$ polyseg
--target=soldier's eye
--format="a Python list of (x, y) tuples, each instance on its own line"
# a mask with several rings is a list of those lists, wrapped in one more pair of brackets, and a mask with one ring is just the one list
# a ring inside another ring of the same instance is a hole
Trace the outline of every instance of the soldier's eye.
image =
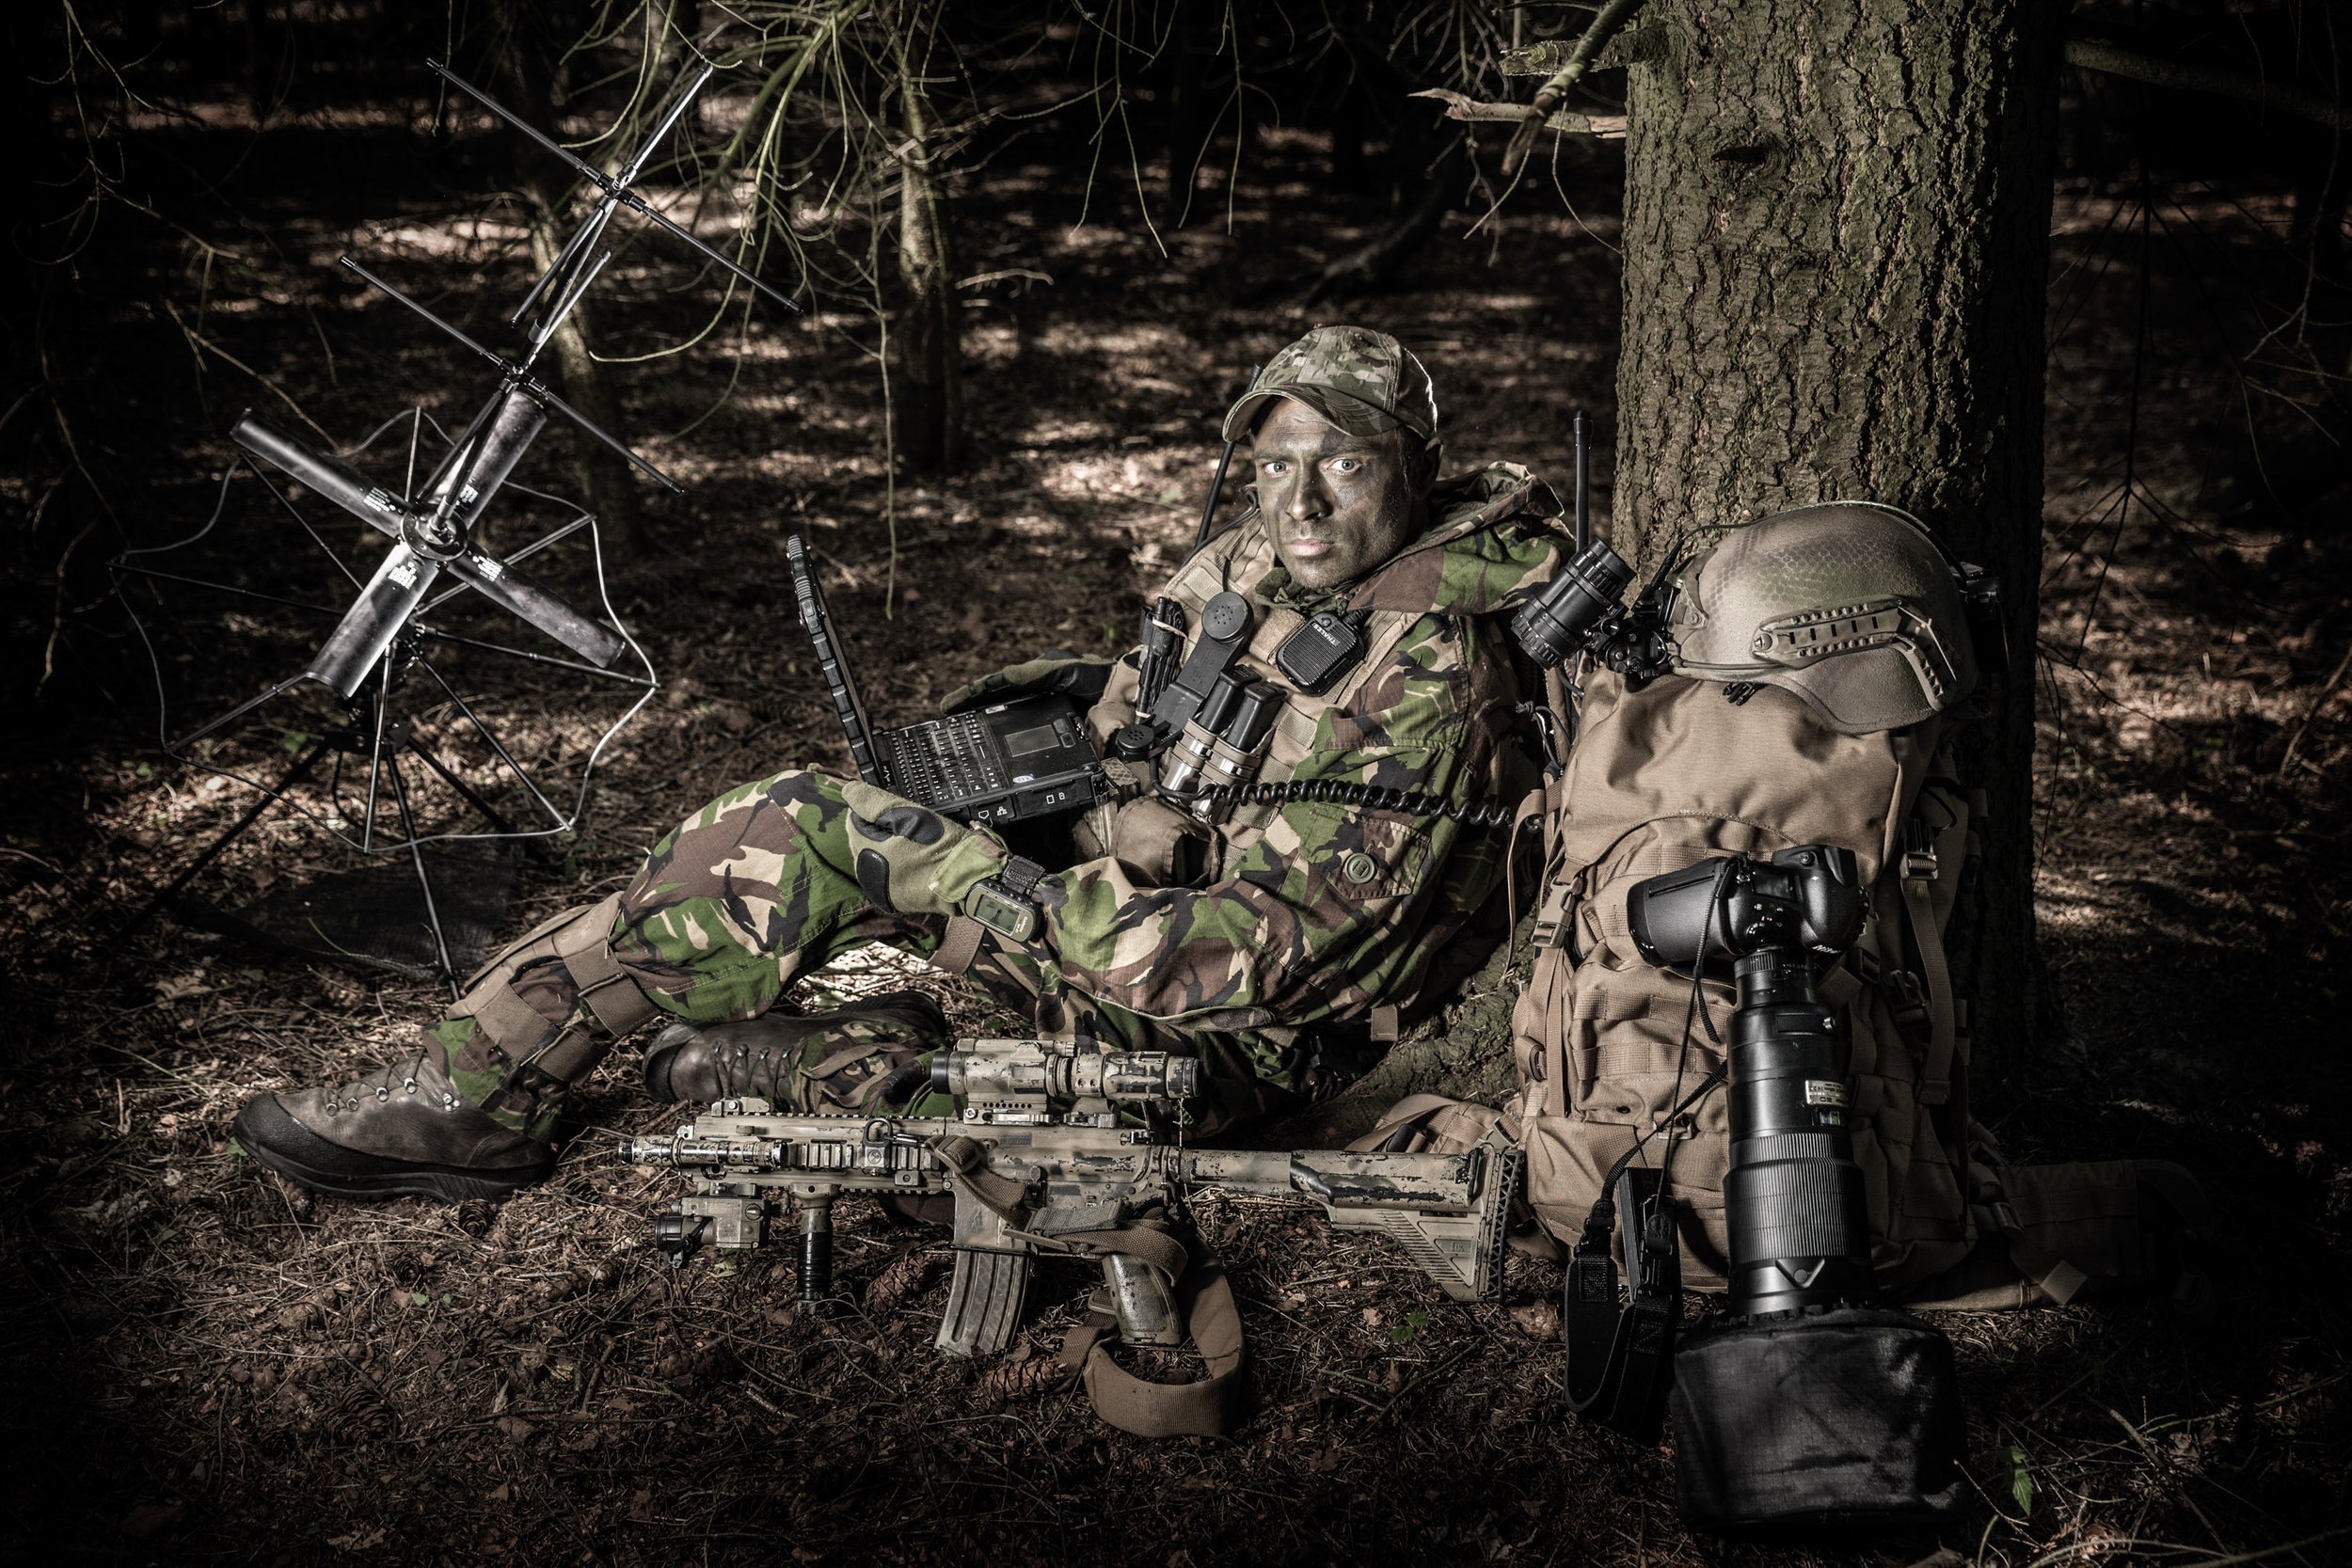
[(1361, 459), (1350, 456), (1343, 456), (1334, 459), (1329, 465), (1333, 470), (1342, 473), (1353, 473), (1362, 467)]
[(1288, 465), (1284, 460), (1265, 460), (1261, 466), (1263, 472), (1270, 476), (1278, 476), (1287, 471)]

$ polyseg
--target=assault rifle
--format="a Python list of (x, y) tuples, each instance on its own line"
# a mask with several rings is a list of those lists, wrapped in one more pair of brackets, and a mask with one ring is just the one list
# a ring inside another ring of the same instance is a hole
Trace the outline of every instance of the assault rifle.
[(1336, 1227), (1385, 1232), (1455, 1301), (1489, 1301), (1498, 1296), (1508, 1212), (1522, 1173), (1519, 1149), (1500, 1144), (1457, 1154), (1358, 1153), (1335, 1150), (1267, 1151), (1189, 1148), (1162, 1130), (1170, 1109), (1199, 1090), (1198, 1059), (1163, 1053), (1100, 1053), (1089, 1042), (979, 1038), (934, 1056), (931, 1086), (961, 1100), (960, 1119), (780, 1113), (759, 1099), (721, 1101), (668, 1135), (624, 1140), (622, 1159), (688, 1172), (693, 1190), (656, 1222), (656, 1242), (676, 1266), (707, 1240), (722, 1249), (754, 1248), (763, 1241), (771, 1204), (788, 1196), (800, 1211), (800, 1303), (813, 1310), (831, 1294), (831, 1207), (845, 1192), (954, 1196), (954, 1276), (935, 1346), (948, 1355), (974, 1356), (1005, 1350), (1016, 1331), (1030, 1272), (1041, 1252), (1099, 1259), (1120, 1338), (1130, 1344), (1182, 1344), (1187, 1326), (1178, 1299), (1188, 1259), (1169, 1228), (1189, 1192), (1213, 1191), (1318, 1204)]

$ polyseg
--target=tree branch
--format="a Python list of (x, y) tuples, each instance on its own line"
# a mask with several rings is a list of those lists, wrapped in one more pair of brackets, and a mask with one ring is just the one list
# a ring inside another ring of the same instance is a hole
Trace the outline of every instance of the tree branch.
[(2233, 71), (2136, 52), (2105, 40), (2080, 39), (2068, 40), (2064, 53), (2068, 64), (2159, 87), (2236, 99), (2297, 118), (2340, 133), (2352, 128), (2352, 115), (2345, 106), (2315, 91), (2288, 84), (2271, 82)]
[[(1444, 103), (1447, 118), (1462, 121), (1522, 122), (1528, 116), (1527, 104), (1478, 101), (1449, 89), (1432, 88), (1408, 95), (1415, 98), (1429, 99)], [(1561, 111), (1551, 114), (1542, 121), (1544, 128), (1565, 134), (1589, 135), (1601, 140), (1622, 140), (1626, 134), (1626, 118), (1621, 115), (1585, 115)]]

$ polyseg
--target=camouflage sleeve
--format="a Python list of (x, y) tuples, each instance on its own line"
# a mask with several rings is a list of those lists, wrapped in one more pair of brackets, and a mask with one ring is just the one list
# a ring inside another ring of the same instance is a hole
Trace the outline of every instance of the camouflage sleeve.
[[(1458, 850), (1481, 861), (1498, 831), (1471, 829), (1447, 818), (1305, 801), (1289, 803), (1204, 888), (1139, 887), (1115, 858), (1073, 866), (1042, 890), (1047, 936), (1066, 984), (1107, 1003), (1159, 1020), (1198, 1022), (1213, 1014), (1217, 1029), (1360, 1017), (1386, 998), (1407, 991), (1428, 962), (1423, 927), (1451, 878), (1443, 870)], [(1475, 625), (1431, 616), (1407, 632), (1382, 674), (1366, 683), (1351, 707), (1326, 711), (1311, 752), (1294, 776), (1297, 781), (1340, 780), (1415, 790), (1467, 803), (1485, 798), (1499, 738), (1507, 730), (1507, 689), (1476, 677)]]

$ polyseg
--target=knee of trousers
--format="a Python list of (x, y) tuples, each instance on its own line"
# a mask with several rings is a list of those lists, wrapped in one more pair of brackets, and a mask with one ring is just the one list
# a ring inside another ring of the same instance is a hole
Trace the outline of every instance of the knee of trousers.
[[(507, 1061), (532, 1066), (548, 1077), (566, 1083), (585, 1073), (603, 1053), (602, 1037), (621, 1037), (640, 1027), (657, 1014), (657, 1006), (620, 965), (609, 942), (621, 901), (617, 894), (595, 905), (572, 910), (548, 920), (497, 954), (474, 973), (448, 1017), (471, 1019), (478, 1037)], [(596, 1027), (550, 1022), (518, 992), (514, 981), (526, 970), (546, 960), (558, 962), (579, 993), (574, 1014), (584, 1008)]]

